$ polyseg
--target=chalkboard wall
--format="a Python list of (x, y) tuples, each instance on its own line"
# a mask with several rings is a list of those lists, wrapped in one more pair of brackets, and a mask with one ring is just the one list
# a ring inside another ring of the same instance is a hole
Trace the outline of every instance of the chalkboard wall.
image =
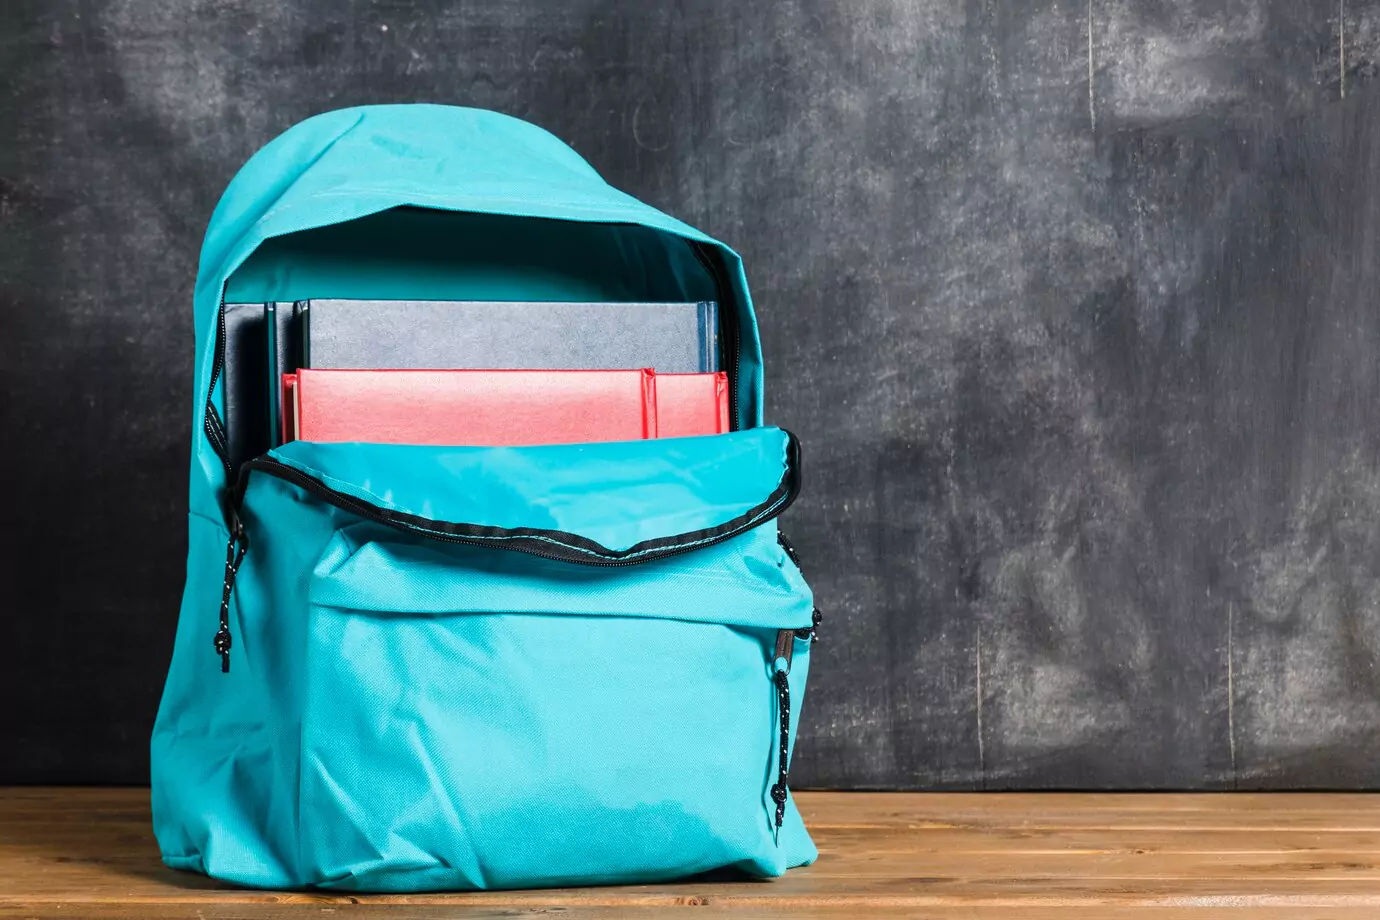
[(835, 0), (831, 2), (499, 0), (6, 0), (0, 7), (0, 663), (0, 781), (146, 781), (148, 736), (170, 652), (184, 561), (192, 341), (190, 305), (200, 234), (225, 182), (254, 150), (286, 126), (324, 109), (371, 102), (432, 101), (488, 107), (532, 120), (573, 145), (614, 184), (732, 243), (744, 255), (761, 313), (770, 418), (804, 441), (807, 493), (787, 517), (825, 614), (794, 773), (797, 786), (954, 788), (1380, 787), (1380, 83), (1380, 4), (1355, 0)]

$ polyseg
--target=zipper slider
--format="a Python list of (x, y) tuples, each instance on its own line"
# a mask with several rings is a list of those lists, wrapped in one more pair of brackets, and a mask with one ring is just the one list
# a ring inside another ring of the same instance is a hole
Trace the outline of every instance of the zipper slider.
[(793, 657), (793, 650), (796, 634), (794, 630), (786, 629), (780, 629), (777, 634), (772, 663), (774, 671), (782, 671), (789, 673)]
[(795, 637), (801, 640), (808, 640), (812, 643), (817, 642), (819, 638), (818, 634), (818, 630), (823, 618), (821, 613), (817, 607), (814, 607), (812, 615), (812, 622), (811, 626), (797, 629), (794, 632)]

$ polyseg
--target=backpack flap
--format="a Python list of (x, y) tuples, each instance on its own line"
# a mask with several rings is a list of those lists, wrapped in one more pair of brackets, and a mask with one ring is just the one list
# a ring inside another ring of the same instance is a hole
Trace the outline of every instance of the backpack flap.
[(763, 428), (723, 436), (516, 448), (430, 447), (386, 444), (291, 442), (250, 463), (239, 484), (241, 497), (250, 480), (264, 473), (289, 481), (330, 504), (391, 526), (451, 541), (496, 546), (564, 561), (592, 565), (621, 565), (662, 558), (726, 539), (776, 517), (794, 500), (799, 490), (799, 459), (796, 439), (781, 429)]

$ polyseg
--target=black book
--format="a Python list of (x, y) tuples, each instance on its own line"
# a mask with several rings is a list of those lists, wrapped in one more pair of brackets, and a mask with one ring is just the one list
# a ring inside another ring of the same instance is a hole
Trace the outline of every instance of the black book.
[(246, 460), (263, 453), (270, 447), (264, 381), (268, 371), (265, 359), (264, 307), (262, 303), (224, 304), (225, 348), (221, 382), (229, 462), (236, 468)]
[(279, 374), (296, 370), (299, 348), (293, 327), (294, 319), (293, 303), (228, 303), (224, 305), (226, 336), (222, 382), (229, 461), (233, 467), (262, 454), (280, 442), (278, 413), (279, 399), (273, 381), (280, 379)]

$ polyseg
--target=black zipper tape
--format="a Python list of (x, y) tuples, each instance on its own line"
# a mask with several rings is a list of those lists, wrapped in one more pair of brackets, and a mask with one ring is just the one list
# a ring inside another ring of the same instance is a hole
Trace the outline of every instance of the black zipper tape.
[(228, 440), (224, 424), (218, 412), (209, 402), (206, 408), (205, 423), (206, 434), (214, 450), (223, 461), (227, 460), (228, 448)]
[(225, 427), (214, 405), (213, 396), (215, 387), (221, 376), (225, 360), (226, 342), (226, 323), (223, 296), (218, 309), (218, 321), (213, 361), (210, 380), (206, 394), (204, 430), (213, 450), (222, 462), (227, 475), (227, 480), (235, 474), (229, 455), (228, 438), (225, 433)]
[(788, 557), (797, 568), (802, 569), (801, 560), (793, 544), (785, 534), (783, 530), (778, 529), (778, 542)]
[(208, 387), (207, 394), (208, 403), (221, 374), (225, 363), (226, 341), (227, 336), (224, 298), (222, 297), (219, 304), (217, 332), (211, 376)]
[[(794, 630), (795, 637), (803, 641), (817, 642), (819, 638), (818, 631), (823, 618), (821, 613), (817, 607), (812, 611), (812, 624), (808, 627), (804, 627)], [(793, 544), (783, 531), (778, 528), (778, 543), (791, 561), (803, 572), (800, 558)]]
[(799, 441), (787, 431), (786, 472), (768, 499), (723, 524), (684, 534), (646, 540), (624, 550), (613, 550), (581, 535), (557, 530), (533, 528), (505, 528), (436, 520), (390, 509), (383, 509), (331, 487), (307, 473), (268, 456), (256, 458), (242, 465), (233, 501), (239, 508), (252, 471), (260, 471), (288, 482), (328, 503), (365, 519), (446, 542), (507, 549), (558, 561), (600, 566), (626, 566), (666, 558), (717, 544), (773, 519), (789, 507), (800, 493)]

